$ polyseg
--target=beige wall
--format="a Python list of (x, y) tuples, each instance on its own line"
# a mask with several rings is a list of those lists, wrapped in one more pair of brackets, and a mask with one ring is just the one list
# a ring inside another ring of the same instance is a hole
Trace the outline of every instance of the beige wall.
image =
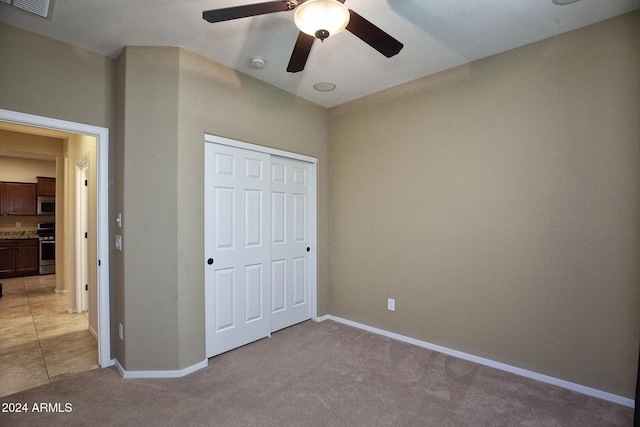
[[(639, 268), (640, 168), (640, 13), (633, 13), (400, 86), (330, 110), (331, 296), (330, 313), (437, 344), (609, 392), (634, 398), (640, 329), (640, 272)], [(387, 298), (396, 298), (396, 312), (386, 311)]]
[(0, 108), (15, 111), (110, 128), (113, 124), (114, 76), (114, 59), (44, 37), (5, 24), (0, 22), (0, 75), (2, 79), (0, 86)]
[(123, 121), (118, 123), (123, 133), (117, 137), (117, 162), (122, 168), (116, 176), (118, 189), (116, 212), (122, 213), (122, 228), (116, 231), (123, 236), (123, 251), (116, 251), (116, 268), (118, 276), (116, 293), (122, 296), (123, 306), (116, 306), (116, 321), (124, 325), (124, 341), (118, 340), (116, 355), (120, 364), (127, 370), (173, 370), (179, 368), (177, 356), (179, 341), (177, 326), (178, 311), (177, 250), (177, 194), (178, 72), (178, 52), (176, 48), (128, 48), (117, 58), (124, 73), (118, 81), (119, 95), (124, 98)]
[(317, 157), (319, 169), (319, 227), (320, 231), (319, 280), (321, 307), (326, 307), (327, 283), (328, 178), (327, 157), (327, 110), (179, 48), (155, 47), (127, 47), (118, 59), (118, 121), (123, 127), (119, 128), (117, 148), (118, 172), (116, 211), (123, 214), (123, 251), (116, 254), (118, 282), (117, 294), (124, 296), (117, 304), (117, 322), (124, 323), (125, 341), (118, 341), (117, 358), (127, 370), (183, 369), (204, 360), (204, 217), (204, 134), (209, 133)]
[(56, 165), (55, 160), (49, 160), (15, 157), (1, 156), (2, 148), (0, 148), (0, 181), (7, 181), (37, 183), (36, 176), (49, 177), (56, 177)]

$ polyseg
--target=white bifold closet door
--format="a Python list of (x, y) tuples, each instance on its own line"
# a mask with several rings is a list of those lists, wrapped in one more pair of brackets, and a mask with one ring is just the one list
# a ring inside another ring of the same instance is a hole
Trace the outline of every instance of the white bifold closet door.
[(310, 256), (309, 163), (236, 147), (213, 143), (205, 143), (205, 293), (206, 351), (208, 358), (267, 336), (272, 332), (311, 318), (311, 279)]

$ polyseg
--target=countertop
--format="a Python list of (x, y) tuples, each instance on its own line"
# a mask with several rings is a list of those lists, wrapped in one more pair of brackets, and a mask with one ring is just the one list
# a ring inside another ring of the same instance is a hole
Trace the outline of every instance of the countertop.
[(0, 231), (0, 240), (17, 239), (29, 239), (38, 238), (37, 231), (30, 231), (24, 230), (26, 231)]

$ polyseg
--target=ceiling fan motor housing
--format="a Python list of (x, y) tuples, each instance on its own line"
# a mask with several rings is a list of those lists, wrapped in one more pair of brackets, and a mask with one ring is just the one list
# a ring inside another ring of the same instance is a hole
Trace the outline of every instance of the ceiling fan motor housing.
[(321, 40), (322, 41), (327, 38), (328, 38), (330, 34), (329, 31), (328, 31), (324, 29), (320, 29), (315, 32), (315, 37)]

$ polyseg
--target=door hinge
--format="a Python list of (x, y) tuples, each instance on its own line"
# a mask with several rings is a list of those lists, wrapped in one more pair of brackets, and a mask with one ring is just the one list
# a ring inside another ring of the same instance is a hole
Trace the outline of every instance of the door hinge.
[(85, 284), (85, 290), (88, 291), (88, 284)]

